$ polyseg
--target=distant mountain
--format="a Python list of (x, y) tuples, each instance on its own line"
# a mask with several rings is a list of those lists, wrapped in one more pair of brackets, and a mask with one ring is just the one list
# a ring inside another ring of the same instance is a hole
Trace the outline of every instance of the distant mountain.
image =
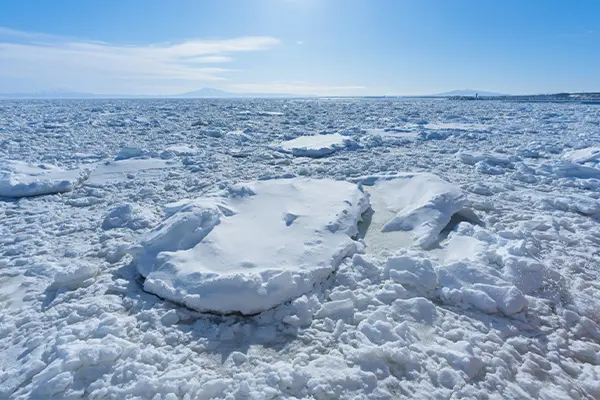
[(0, 99), (119, 99), (130, 98), (134, 99), (145, 98), (183, 98), (187, 99), (198, 98), (281, 98), (304, 97), (316, 97), (312, 95), (301, 95), (278, 93), (237, 93), (224, 91), (212, 88), (202, 88), (202, 89), (185, 93), (170, 95), (154, 95), (100, 94), (77, 92), (72, 92), (61, 90), (44, 91), (28, 93), (0, 93)]
[(279, 93), (241, 93), (229, 92), (212, 88), (202, 88), (202, 89), (181, 94), (169, 96), (160, 96), (162, 97), (185, 98), (278, 98), (301, 97), (315, 97), (310, 95), (302, 95)]
[(479, 90), (466, 89), (462, 90), (455, 90), (447, 92), (431, 95), (434, 96), (439, 97), (462, 96), (474, 96), (477, 94), (480, 96), (488, 97), (493, 96), (506, 96), (507, 94), (483, 91)]

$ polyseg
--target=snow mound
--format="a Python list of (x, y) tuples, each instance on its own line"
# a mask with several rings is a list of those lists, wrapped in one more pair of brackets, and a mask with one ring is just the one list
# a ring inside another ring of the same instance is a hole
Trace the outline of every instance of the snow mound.
[(115, 161), (131, 159), (131, 158), (142, 157), (148, 154), (146, 150), (138, 148), (132, 147), (126, 147), (122, 149), (121, 149), (115, 157)]
[(196, 154), (197, 150), (187, 145), (183, 144), (178, 144), (180, 145), (175, 145), (169, 146), (164, 150), (162, 154), (172, 154), (176, 156), (191, 156)]
[(600, 147), (589, 147), (576, 150), (566, 151), (562, 154), (561, 158), (563, 159), (582, 164), (591, 161), (596, 161), (600, 159)]
[(61, 193), (72, 191), (77, 185), (87, 178), (89, 171), (80, 169), (70, 170), (63, 170), (58, 167), (46, 164), (34, 165), (29, 164), (19, 161), (12, 161), (8, 161), (0, 162), (0, 197), (7, 197), (16, 198), (41, 195)]
[(554, 165), (546, 164), (542, 164), (542, 169), (562, 178), (594, 179), (600, 179), (600, 169), (574, 163), (567, 161), (560, 161)]
[(518, 158), (508, 156), (503, 154), (495, 153), (471, 152), (463, 152), (459, 153), (460, 160), (464, 163), (470, 165), (475, 165), (480, 162), (483, 162), (493, 166), (499, 166), (509, 168), (514, 168), (513, 162), (518, 160)]
[(340, 149), (344, 148), (346, 143), (346, 138), (338, 133), (334, 134), (303, 136), (281, 143), (282, 149), (287, 152), (291, 152), (295, 156), (312, 157), (316, 158), (325, 156), (331, 154)]
[(57, 289), (63, 287), (69, 289), (76, 289), (80, 287), (89, 285), (98, 271), (98, 267), (90, 263), (73, 262), (75, 263), (65, 263), (62, 265), (56, 267), (57, 272), (52, 283), (49, 287), (51, 289)]
[(357, 223), (369, 206), (368, 197), (354, 184), (335, 180), (284, 179), (244, 183), (230, 187), (227, 193), (219, 196), (201, 198), (187, 203), (180, 202), (168, 208), (169, 217), (160, 225), (145, 236), (140, 247), (134, 251), (138, 270), (145, 278), (144, 290), (199, 311), (230, 313), (255, 314), (300, 296), (312, 289), (315, 284), (327, 278), (337, 267), (344, 258), (357, 252), (357, 243), (351, 238), (357, 234)]
[(153, 224), (155, 220), (154, 214), (149, 210), (133, 204), (124, 204), (117, 207), (110, 211), (103, 220), (102, 227), (104, 230), (108, 230), (116, 228), (128, 228), (135, 230), (145, 228)]
[(385, 207), (394, 216), (381, 227), (381, 232), (412, 231), (416, 244), (421, 247), (427, 249), (432, 247), (438, 243), (440, 234), (444, 228), (446, 228), (453, 218), (462, 218), (467, 220), (478, 221), (477, 217), (467, 206), (467, 199), (464, 193), (457, 187), (443, 180), (434, 174), (421, 173), (419, 174), (405, 174), (376, 181), (371, 191), (376, 192)]

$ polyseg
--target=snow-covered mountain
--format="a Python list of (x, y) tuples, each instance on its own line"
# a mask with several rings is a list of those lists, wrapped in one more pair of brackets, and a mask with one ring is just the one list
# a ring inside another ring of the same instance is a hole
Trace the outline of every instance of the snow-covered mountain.
[(506, 94), (479, 90), (469, 89), (462, 90), (455, 90), (432, 95), (435, 96), (445, 97), (450, 96), (474, 96), (477, 94), (480, 96), (504, 96), (508, 94)]
[(229, 92), (213, 88), (206, 87), (199, 90), (171, 95), (142, 95), (120, 94), (101, 94), (78, 92), (74, 92), (62, 90), (54, 90), (24, 93), (0, 93), (0, 99), (89, 99), (128, 98), (132, 99), (141, 98), (278, 98), (301, 97), (314, 97), (314, 95), (304, 95), (280, 93), (241, 93)]

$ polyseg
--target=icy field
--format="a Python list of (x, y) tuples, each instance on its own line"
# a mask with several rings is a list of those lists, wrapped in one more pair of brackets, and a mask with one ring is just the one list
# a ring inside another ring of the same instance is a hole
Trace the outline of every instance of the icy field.
[(365, 399), (600, 399), (600, 107), (592, 105), (351, 99), (317, 100), (238, 100), (0, 101), (0, 398), (25, 399)]

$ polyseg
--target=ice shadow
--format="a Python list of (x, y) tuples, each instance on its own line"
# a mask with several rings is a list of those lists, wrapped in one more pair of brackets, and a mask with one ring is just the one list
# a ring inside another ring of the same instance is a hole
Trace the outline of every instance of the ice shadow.
[(354, 239), (364, 239), (372, 222), (375, 211), (370, 207), (361, 215), (362, 219), (358, 222), (357, 226), (358, 232)]
[[(129, 281), (124, 292), (114, 293), (106, 292), (110, 294), (119, 294), (130, 303), (132, 315), (136, 316), (140, 325), (148, 322), (142, 315), (141, 311), (156, 310), (157, 314), (165, 314), (171, 310), (176, 310), (180, 320), (171, 326), (188, 335), (191, 345), (201, 348), (200, 353), (219, 357), (222, 364), (235, 352), (247, 354), (252, 346), (261, 346), (263, 351), (282, 351), (297, 339), (299, 330), (295, 327), (282, 323), (282, 316), (289, 314), (290, 302), (280, 305), (273, 309), (254, 315), (231, 314), (223, 315), (208, 313), (202, 313), (143, 290), (144, 280), (133, 264), (128, 264), (114, 271), (114, 278), (120, 278)], [(155, 329), (155, 326), (149, 326), (148, 329)]]

